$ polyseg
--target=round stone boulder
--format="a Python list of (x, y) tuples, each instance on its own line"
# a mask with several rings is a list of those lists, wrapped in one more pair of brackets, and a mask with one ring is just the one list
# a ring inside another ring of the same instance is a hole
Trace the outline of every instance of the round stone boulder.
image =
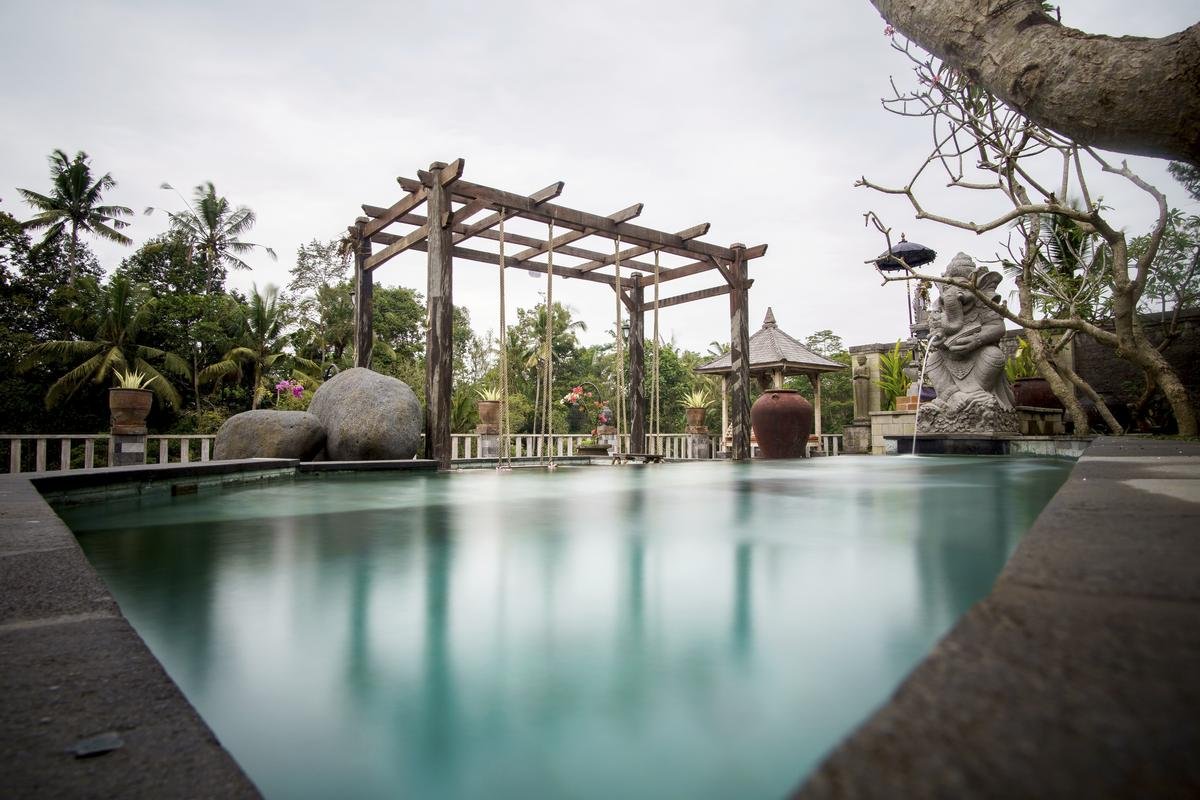
[(419, 446), (422, 423), (421, 409), (415, 395), (408, 385), (398, 379), (380, 374), (365, 368), (352, 368), (339, 373), (321, 385), (314, 394), (308, 410), (319, 419), (326, 432), (326, 459), (335, 461), (411, 459)]
[(213, 459), (220, 460), (251, 458), (293, 458), (311, 462), (321, 451), (326, 441), (326, 433), (319, 419), (311, 413), (300, 411), (252, 410), (232, 416), (223, 423), (216, 436)]

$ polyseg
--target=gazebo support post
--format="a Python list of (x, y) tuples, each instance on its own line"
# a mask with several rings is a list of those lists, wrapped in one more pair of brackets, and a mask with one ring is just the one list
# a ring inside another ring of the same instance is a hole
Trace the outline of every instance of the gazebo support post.
[(819, 443), (822, 432), (821, 403), (821, 382), (820, 373), (814, 372), (809, 375), (813, 387), (814, 399), (814, 431)]
[(728, 265), (730, 276), (731, 374), (732, 461), (748, 460), (751, 454), (750, 443), (750, 395), (747, 267), (744, 244), (736, 243), (730, 246), (734, 258)]
[(451, 209), (449, 193), (437, 178), (437, 172), (446, 165), (434, 163), (429, 170), (434, 173), (433, 185), (428, 186), (427, 295), (429, 322), (427, 328), (426, 361), (426, 442), (425, 457), (436, 461), (439, 470), (448, 470), (451, 465), (451, 404), (453, 357), (452, 231), (448, 224)]
[(365, 262), (371, 256), (372, 246), (370, 238), (364, 235), (366, 217), (358, 219), (353, 227), (355, 246), (355, 266), (354, 301), (355, 305), (354, 328), (355, 367), (370, 367), (373, 344), (373, 273), (365, 268)]
[(646, 399), (643, 392), (644, 358), (644, 334), (643, 287), (638, 283), (629, 288), (629, 333), (628, 350), (629, 354), (630, 434), (630, 453), (647, 453), (646, 444)]

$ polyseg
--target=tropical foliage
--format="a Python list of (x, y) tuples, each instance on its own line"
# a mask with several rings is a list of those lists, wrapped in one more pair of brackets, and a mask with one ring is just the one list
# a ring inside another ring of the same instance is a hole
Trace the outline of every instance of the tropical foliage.
[(110, 172), (93, 181), (86, 152), (80, 151), (71, 160), (63, 150), (55, 150), (49, 157), (52, 188), (49, 194), (41, 194), (29, 189), (17, 189), (25, 201), (39, 213), (23, 224), (24, 228), (37, 230), (46, 229), (42, 244), (51, 244), (67, 238), (69, 283), (74, 284), (79, 268), (79, 234), (84, 231), (128, 246), (132, 239), (119, 232), (130, 224), (120, 217), (131, 216), (132, 210), (123, 206), (102, 204), (103, 193), (117, 186)]
[[(206, 276), (207, 291), (220, 291), (228, 268), (250, 270), (251, 266), (241, 258), (258, 247), (262, 249), (273, 259), (277, 257), (274, 250), (263, 245), (243, 241), (240, 237), (248, 232), (256, 223), (256, 213), (244, 206), (233, 207), (226, 198), (217, 194), (212, 181), (195, 186), (191, 203), (179, 195), (187, 209), (175, 212), (165, 211), (171, 222), (173, 232), (188, 244)], [(163, 183), (161, 188), (174, 191), (170, 183)], [(146, 208), (146, 214), (153, 213), (156, 209)]]
[(150, 387), (161, 400), (176, 409), (181, 403), (180, 393), (147, 359), (158, 361), (170, 372), (183, 377), (191, 376), (188, 364), (178, 356), (145, 343), (143, 332), (154, 311), (155, 300), (119, 274), (106, 286), (101, 286), (91, 279), (81, 279), (80, 303), (69, 310), (69, 326), (79, 338), (44, 341), (31, 346), (20, 369), (27, 370), (38, 364), (68, 364), (72, 366), (53, 383), (45, 397), (46, 406), (51, 407), (73, 396), (87, 383), (105, 384), (118, 373), (133, 369), (155, 380)]
[(911, 360), (911, 352), (902, 349), (902, 343), (898, 340), (891, 351), (880, 354), (880, 363), (879, 367), (880, 379), (875, 383), (882, 390), (882, 403), (886, 409), (894, 409), (896, 397), (905, 396), (912, 382), (903, 370)]

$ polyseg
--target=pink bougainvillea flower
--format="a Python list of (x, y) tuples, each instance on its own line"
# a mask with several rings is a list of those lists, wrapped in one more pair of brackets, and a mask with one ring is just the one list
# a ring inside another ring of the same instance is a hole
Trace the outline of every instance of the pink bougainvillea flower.
[(303, 393), (303, 387), (300, 383), (295, 383), (291, 389), (292, 393), (295, 398), (300, 398)]

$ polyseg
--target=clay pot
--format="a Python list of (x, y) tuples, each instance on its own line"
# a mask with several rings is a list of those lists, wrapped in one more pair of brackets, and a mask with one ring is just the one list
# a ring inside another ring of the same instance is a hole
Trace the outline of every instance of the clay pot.
[(477, 402), (477, 409), (480, 420), (480, 424), (487, 426), (498, 426), (499, 422), (500, 408), (500, 401), (495, 401), (481, 400)]
[(153, 391), (146, 389), (109, 388), (109, 404), (111, 416), (111, 433), (119, 435), (138, 435), (147, 433), (146, 420), (152, 405)]
[(1063, 405), (1051, 389), (1045, 378), (1039, 377), (1016, 378), (1013, 385), (1015, 405), (1041, 408), (1062, 409)]
[(705, 418), (707, 409), (702, 407), (689, 407), (685, 409), (686, 423), (689, 432), (695, 432), (705, 426)]
[(751, 422), (757, 442), (760, 457), (765, 459), (800, 458), (805, 457), (805, 446), (813, 428), (814, 412), (813, 406), (798, 391), (790, 389), (771, 389), (763, 394), (754, 404), (751, 410)]

